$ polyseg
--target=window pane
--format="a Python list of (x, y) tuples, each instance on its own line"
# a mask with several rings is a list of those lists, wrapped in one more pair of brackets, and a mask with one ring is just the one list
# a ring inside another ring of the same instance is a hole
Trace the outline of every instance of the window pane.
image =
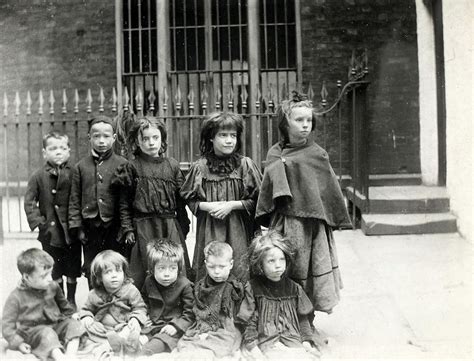
[(295, 21), (295, 5), (294, 0), (286, 0), (287, 7), (286, 5), (287, 13), (287, 22), (290, 23), (294, 23)]
[(140, 70), (139, 57), (139, 50), (138, 46), (139, 42), (139, 35), (138, 30), (133, 30), (131, 31), (132, 39), (132, 53), (131, 51), (132, 59), (132, 64), (131, 66), (132, 72), (139, 72)]
[(131, 22), (131, 28), (138, 28), (138, 23), (139, 25), (138, 18), (138, 1), (140, 0), (131, 0), (130, 14), (131, 18), (130, 20)]
[(268, 62), (267, 66), (272, 69), (276, 67), (276, 54), (275, 49), (276, 45), (275, 38), (275, 27), (271, 26), (267, 26), (267, 46)]
[(152, 72), (156, 72), (158, 70), (157, 61), (157, 32), (156, 30), (152, 30), (151, 33), (151, 70)]
[(198, 69), (203, 71), (206, 67), (206, 60), (205, 37), (205, 33), (204, 28), (199, 28), (198, 31), (198, 43), (196, 46), (196, 50), (198, 54), (197, 59), (198, 57)]
[(152, 69), (150, 69), (149, 46), (150, 46), (149, 41), (148, 30), (144, 30), (146, 31), (142, 31), (142, 71), (144, 72), (148, 72)]
[(124, 55), (123, 57), (124, 61), (124, 73), (130, 73), (130, 59), (129, 61), (130, 49), (129, 44), (130, 36), (129, 31), (124, 31), (123, 33)]
[(149, 15), (148, 2), (151, 0), (142, 0), (141, 3), (141, 27), (148, 27)]
[(123, 29), (128, 29), (130, 25), (128, 20), (129, 12), (128, 4), (127, 0), (124, 0), (123, 9)]
[(155, 0), (149, 0), (150, 2), (150, 13), (149, 11), (150, 23), (151, 27), (156, 27), (156, 20), (157, 16), (156, 11), (156, 4)]
[(241, 55), (240, 54), (240, 40), (239, 27), (232, 27), (231, 30), (231, 45), (230, 43), (231, 51), (231, 56), (232, 60), (240, 60)]
[(284, 25), (281, 25), (277, 26), (277, 48), (276, 48), (278, 52), (277, 67), (280, 68), (286, 68), (287, 66), (286, 56), (287, 46), (285, 32), (285, 27)]
[(195, 47), (196, 41), (196, 30), (193, 28), (187, 28), (186, 31), (186, 39), (187, 61), (187, 69), (185, 70), (196, 70), (197, 68), (197, 62), (196, 45)]
[(287, 43), (288, 49), (288, 67), (292, 68), (296, 68), (297, 64), (296, 63), (296, 35), (295, 26), (289, 26), (288, 29), (288, 45)]
[(194, 0), (186, 0), (185, 2), (186, 10), (186, 14), (185, 12), (186, 18), (185, 24), (188, 26), (192, 26), (196, 25), (195, 16), (195, 4)]
[(175, 10), (173, 16), (174, 14), (175, 20), (175, 26), (184, 26), (184, 10), (183, 1), (185, 0), (173, 0), (175, 4)]
[(276, 22), (280, 23), (284, 23), (287, 21), (286, 18), (286, 14), (287, 10), (285, 8), (286, 2), (288, 1), (284, 0), (276, 0), (277, 5), (276, 5), (275, 9), (276, 17)]
[(184, 31), (181, 29), (176, 29), (176, 52), (177, 50), (176, 57), (176, 70), (185, 70), (185, 58), (182, 50), (184, 49)]

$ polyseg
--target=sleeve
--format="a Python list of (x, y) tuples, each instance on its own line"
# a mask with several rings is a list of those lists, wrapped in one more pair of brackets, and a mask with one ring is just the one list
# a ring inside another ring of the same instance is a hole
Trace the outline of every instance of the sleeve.
[(194, 321), (194, 315), (193, 311), (194, 301), (194, 297), (192, 283), (188, 283), (184, 288), (182, 292), (180, 297), (183, 304), (183, 311), (180, 317), (175, 317), (170, 323), (183, 333), (191, 326)]
[(248, 281), (245, 286), (245, 295), (236, 318), (236, 324), (243, 330), (243, 344), (247, 350), (251, 350), (258, 345), (258, 333), (257, 329), (258, 319), (258, 312), (253, 292), (251, 287)]
[(190, 221), (186, 209), (186, 203), (182, 197), (181, 197), (179, 189), (180, 189), (184, 182), (184, 176), (179, 166), (177, 168), (176, 177), (178, 188), (175, 195), (176, 199), (176, 204), (177, 220), (185, 237), (189, 233), (190, 225)]
[(129, 300), (131, 311), (128, 317), (128, 321), (132, 318), (136, 318), (143, 327), (148, 319), (147, 312), (147, 307), (140, 293), (136, 287), (130, 284)]
[(70, 229), (82, 227), (81, 200), (81, 188), (82, 190), (81, 181), (80, 169), (77, 164), (73, 169), (71, 188), (68, 211), (68, 223)]
[(20, 301), (13, 292), (7, 299), (3, 310), (2, 323), (2, 330), (3, 336), (8, 343), (10, 348), (17, 349), (20, 344), (24, 342), (24, 338), (17, 333), (17, 321), (19, 316), (20, 310)]
[(70, 316), (75, 313), (75, 310), (67, 300), (59, 285), (55, 282), (54, 281), (55, 295), (55, 299), (56, 303), (61, 311), (62, 314), (66, 316)]
[(112, 184), (119, 189), (119, 209), (121, 225), (120, 234), (122, 237), (128, 232), (134, 230), (133, 225), (133, 202), (135, 195), (135, 173), (133, 165), (129, 162), (123, 164), (118, 167), (113, 177)]
[(198, 213), (200, 201), (205, 201), (205, 194), (203, 189), (202, 184), (203, 177), (198, 163), (194, 163), (188, 173), (180, 190), (180, 194), (195, 216)]
[(298, 293), (297, 310), (298, 318), (302, 340), (303, 341), (313, 341), (313, 334), (309, 320), (308, 315), (313, 312), (313, 308), (312, 304), (310, 300), (300, 285), (297, 285)]
[(247, 157), (245, 158), (246, 164), (244, 171), (244, 187), (245, 191), (241, 201), (248, 214), (254, 218), (256, 205), (262, 182), (262, 175), (256, 164), (249, 158)]
[(79, 312), (79, 318), (81, 319), (87, 317), (93, 317), (95, 320), (95, 314), (96, 314), (98, 310), (97, 301), (97, 296), (94, 290), (91, 290), (88, 295), (88, 297), (85, 303), (82, 308)]
[(41, 214), (38, 204), (40, 190), (38, 182), (38, 176), (39, 175), (35, 174), (29, 179), (24, 200), (24, 208), (27, 218), (28, 223), (31, 230), (33, 230), (46, 222), (46, 218)]

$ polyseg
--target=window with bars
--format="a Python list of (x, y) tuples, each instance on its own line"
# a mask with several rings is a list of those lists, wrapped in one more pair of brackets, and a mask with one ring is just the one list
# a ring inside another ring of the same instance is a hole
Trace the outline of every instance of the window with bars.
[[(262, 94), (269, 92), (274, 98), (288, 90), (296, 88), (298, 71), (297, 42), (298, 17), (295, 9), (298, 0), (160, 0), (160, 4), (155, 0), (122, 0), (122, 40), (123, 47), (122, 78), (132, 97), (139, 88), (146, 99), (151, 92), (155, 95), (155, 107), (167, 99), (169, 104), (183, 100), (191, 95), (197, 103), (206, 97), (208, 110), (229, 106), (242, 113), (249, 111), (242, 106), (243, 98), (251, 92), (250, 87), (260, 87)], [(249, 40), (259, 39), (259, 49), (249, 49)], [(257, 69), (258, 73), (249, 85), (250, 68)], [(251, 2), (259, 16), (250, 16), (248, 7)], [(165, 24), (166, 33), (159, 36), (159, 24)], [(167, 74), (160, 83), (159, 72)], [(249, 51), (255, 51), (258, 56), (249, 57)], [(183, 105), (182, 112), (190, 111)]]

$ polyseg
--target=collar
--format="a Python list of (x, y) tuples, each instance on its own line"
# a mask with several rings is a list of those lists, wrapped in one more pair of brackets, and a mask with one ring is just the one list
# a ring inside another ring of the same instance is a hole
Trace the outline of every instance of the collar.
[(45, 170), (51, 174), (56, 175), (58, 175), (59, 171), (65, 168), (69, 168), (69, 166), (68, 161), (65, 162), (59, 165), (60, 166), (50, 163), (48, 160), (45, 164)]
[(145, 161), (155, 163), (160, 163), (164, 161), (164, 157), (160, 155), (159, 157), (153, 157), (147, 154), (140, 151), (138, 155), (139, 158)]
[(211, 173), (220, 174), (228, 174), (230, 173), (239, 167), (242, 157), (243, 156), (237, 153), (233, 153), (229, 156), (219, 157), (212, 152), (205, 155), (207, 161), (207, 165)]
[(93, 158), (96, 162), (100, 162), (110, 158), (114, 152), (113, 147), (111, 148), (105, 152), (100, 154), (101, 153), (97, 153), (92, 147), (91, 150), (91, 154)]

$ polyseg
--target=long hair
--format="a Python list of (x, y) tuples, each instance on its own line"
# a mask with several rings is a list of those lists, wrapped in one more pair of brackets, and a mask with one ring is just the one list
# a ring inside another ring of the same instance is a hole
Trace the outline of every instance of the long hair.
[(160, 239), (155, 241), (148, 244), (147, 247), (148, 271), (150, 275), (154, 274), (154, 268), (156, 264), (162, 260), (166, 260), (172, 262), (176, 262), (178, 266), (178, 272), (180, 273), (184, 267), (184, 252), (182, 246), (169, 240), (165, 239)]
[(235, 130), (237, 133), (237, 141), (234, 153), (240, 153), (242, 143), (241, 138), (243, 130), (243, 120), (240, 115), (232, 112), (222, 111), (224, 112), (215, 112), (210, 114), (204, 121), (202, 125), (200, 137), (200, 147), (201, 155), (204, 156), (214, 153), (214, 150), (212, 141), (219, 130)]
[(96, 256), (92, 262), (90, 274), (92, 287), (95, 288), (104, 288), (102, 280), (102, 276), (107, 267), (115, 267), (115, 269), (122, 269), (124, 273), (124, 283), (130, 280), (129, 267), (127, 260), (122, 255), (117, 252), (110, 250), (106, 250), (101, 252)]
[(289, 239), (283, 236), (280, 232), (273, 230), (269, 230), (266, 234), (257, 236), (253, 239), (249, 248), (249, 258), (250, 272), (252, 276), (260, 276), (264, 274), (262, 263), (266, 252), (275, 247), (280, 249), (284, 253), (286, 261), (286, 268), (285, 273), (287, 273), (293, 262), (295, 251)]
[(316, 127), (316, 115), (313, 107), (308, 99), (307, 95), (300, 93), (296, 91), (292, 91), (290, 99), (282, 101), (277, 108), (276, 115), (278, 123), (278, 127), (281, 135), (283, 139), (284, 144), (289, 143), (288, 126), (289, 126), (288, 119), (291, 115), (292, 109), (299, 107), (306, 107), (312, 109), (312, 127), (311, 131), (314, 131)]
[(160, 155), (166, 152), (168, 144), (167, 143), (167, 134), (166, 127), (163, 121), (152, 116), (147, 115), (138, 119), (132, 126), (128, 134), (128, 140), (127, 142), (131, 151), (134, 155), (138, 155), (140, 151), (138, 141), (139, 137), (142, 137), (145, 129), (152, 127), (156, 128), (160, 131), (161, 135), (161, 147), (159, 151)]

